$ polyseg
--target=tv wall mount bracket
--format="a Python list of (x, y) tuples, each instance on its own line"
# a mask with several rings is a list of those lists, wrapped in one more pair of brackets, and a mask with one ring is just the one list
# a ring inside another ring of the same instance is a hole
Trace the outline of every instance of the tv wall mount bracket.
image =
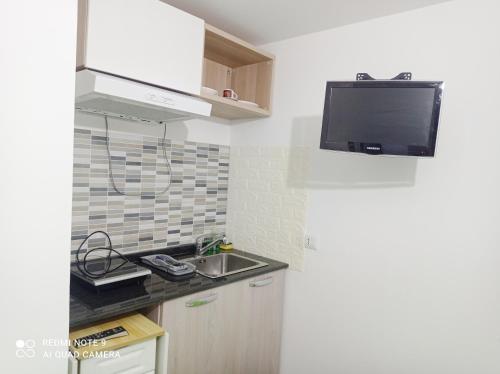
[[(404, 80), (408, 81), (412, 80), (412, 73), (410, 72), (402, 72), (395, 77), (389, 80)], [(378, 80), (366, 73), (358, 73), (356, 76), (356, 80), (359, 81), (374, 80)]]

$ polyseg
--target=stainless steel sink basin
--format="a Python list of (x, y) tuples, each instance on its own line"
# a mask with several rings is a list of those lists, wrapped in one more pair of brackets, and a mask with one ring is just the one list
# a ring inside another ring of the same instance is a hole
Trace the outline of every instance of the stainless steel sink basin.
[(262, 267), (268, 265), (267, 263), (231, 253), (223, 253), (219, 254), (203, 257), (184, 260), (196, 266), (196, 271), (202, 275), (211, 278), (217, 278), (226, 276)]

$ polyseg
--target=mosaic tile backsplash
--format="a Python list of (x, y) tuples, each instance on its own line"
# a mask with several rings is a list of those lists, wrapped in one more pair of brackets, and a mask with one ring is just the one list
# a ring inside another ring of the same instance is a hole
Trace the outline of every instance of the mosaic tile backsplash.
[[(79, 245), (88, 234), (97, 230), (104, 230), (110, 235), (114, 248), (123, 253), (135, 252), (194, 242), (196, 236), (209, 231), (223, 232), (225, 228), (227, 203), (229, 164), (229, 147), (225, 146), (167, 139), (165, 143), (167, 156), (170, 161), (172, 173), (171, 186), (165, 194), (158, 195), (168, 183), (169, 175), (163, 154), (162, 138), (111, 131), (109, 137), (112, 169), (118, 190), (127, 192), (127, 197), (115, 192), (109, 178), (109, 169), (105, 131), (75, 128), (74, 141), (73, 198), (72, 237), (72, 260)], [(97, 237), (89, 242), (90, 248), (105, 244), (103, 237)]]

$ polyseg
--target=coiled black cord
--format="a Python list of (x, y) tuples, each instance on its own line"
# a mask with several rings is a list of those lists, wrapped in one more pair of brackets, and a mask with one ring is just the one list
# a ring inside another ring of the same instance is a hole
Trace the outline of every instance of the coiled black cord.
[[(110, 140), (109, 129), (108, 116), (104, 115), (106, 134), (106, 148), (108, 159), (108, 172), (111, 185), (115, 191), (117, 193), (123, 196), (136, 196), (140, 197), (145, 196), (141, 193), (131, 193), (124, 190), (123, 191), (118, 188), (114, 178), (110, 148)], [(165, 161), (165, 165), (168, 171), (169, 178), (168, 182), (164, 188), (158, 193), (153, 194), (154, 199), (166, 193), (170, 188), (172, 181), (172, 170), (170, 162), (167, 155), (166, 146), (166, 138), (167, 126), (166, 122), (163, 123), (164, 129), (163, 128), (162, 148), (163, 156)]]
[[(115, 271), (130, 261), (119, 252), (112, 248), (112, 243), (109, 235), (106, 232), (98, 230), (100, 231), (95, 231), (88, 235), (82, 242), (78, 248), (76, 254), (76, 265), (79, 271), (84, 275), (90, 278), (94, 279), (98, 279), (103, 277), (110, 273)], [(108, 254), (105, 258), (106, 262), (103, 271), (96, 272), (90, 271), (87, 267), (87, 257), (92, 253), (99, 250), (107, 250)], [(81, 262), (80, 257), (80, 252), (82, 248), (94, 234), (100, 234), (104, 235), (107, 239), (109, 246), (105, 247), (97, 247), (92, 249), (88, 249)], [(123, 261), (122, 263), (115, 267), (111, 269), (111, 264), (112, 258), (111, 256), (113, 252), (117, 254)]]

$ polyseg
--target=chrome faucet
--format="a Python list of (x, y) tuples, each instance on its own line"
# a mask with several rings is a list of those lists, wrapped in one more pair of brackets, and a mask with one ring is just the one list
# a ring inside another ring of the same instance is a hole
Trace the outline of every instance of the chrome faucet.
[[(205, 234), (199, 235), (196, 239), (196, 244), (195, 257), (199, 257), (206, 253), (210, 248), (224, 241), (224, 234), (219, 234), (207, 233)], [(205, 238), (209, 238), (207, 237), (212, 237), (213, 239), (210, 243), (204, 246), (203, 243)]]

